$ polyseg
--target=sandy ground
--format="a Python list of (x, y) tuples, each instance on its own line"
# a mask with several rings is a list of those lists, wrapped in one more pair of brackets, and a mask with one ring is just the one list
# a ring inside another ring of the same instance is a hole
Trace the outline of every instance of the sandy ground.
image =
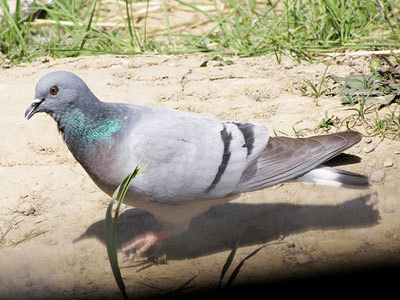
[[(36, 115), (28, 122), (22, 116), (33, 98), (35, 84), (40, 77), (49, 71), (68, 70), (82, 77), (97, 96), (104, 101), (138, 103), (163, 106), (224, 119), (265, 124), (272, 132), (294, 136), (294, 129), (309, 136), (327, 111), (344, 119), (353, 112), (341, 108), (339, 96), (322, 96), (316, 104), (313, 98), (301, 95), (309, 89), (304, 79), (318, 83), (325, 69), (325, 64), (298, 64), (285, 58), (279, 66), (273, 57), (231, 58), (233, 64), (228, 65), (212, 60), (205, 68), (199, 65), (211, 57), (203, 55), (185, 56), (106, 56), (73, 58), (53, 61), (42, 60), (22, 67), (0, 70), (0, 190), (0, 299), (69, 299), (121, 297), (110, 268), (104, 241), (104, 219), (109, 197), (98, 189), (68, 151), (57, 131), (55, 122), (45, 114)], [(247, 194), (228, 204), (215, 207), (194, 220), (187, 234), (166, 241), (162, 248), (168, 259), (165, 263), (141, 270), (140, 260), (121, 263), (121, 269), (129, 295), (134, 298), (192, 295), (206, 291), (215, 294), (223, 264), (242, 231), (240, 246), (233, 262), (233, 267), (263, 243), (280, 242), (266, 247), (246, 261), (232, 286), (235, 295), (239, 290), (248, 293), (260, 287), (269, 293), (275, 289), (286, 295), (302, 291), (290, 287), (326, 287), (326, 295), (337, 292), (344, 286), (369, 291), (385, 276), (385, 284), (379, 287), (381, 293), (399, 290), (395, 285), (388, 284), (387, 272), (400, 264), (400, 193), (398, 169), (400, 162), (400, 141), (366, 137), (348, 152), (362, 159), (341, 168), (369, 175), (384, 171), (385, 177), (368, 190), (339, 189), (296, 183), (286, 183), (268, 189)], [(156, 225), (149, 214), (130, 209), (122, 214), (118, 238), (122, 241)], [(343, 59), (330, 66), (329, 73), (344, 76), (366, 68), (366, 59)], [(372, 151), (365, 150), (372, 145), (377, 147)], [(232, 266), (222, 286), (233, 271)], [(355, 127), (363, 133), (363, 127)]]

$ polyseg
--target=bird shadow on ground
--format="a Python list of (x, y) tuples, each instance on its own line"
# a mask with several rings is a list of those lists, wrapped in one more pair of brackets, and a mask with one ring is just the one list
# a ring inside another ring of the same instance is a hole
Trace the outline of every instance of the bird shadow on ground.
[[(370, 199), (373, 193), (344, 202), (339, 205), (300, 205), (280, 203), (257, 204), (228, 203), (210, 208), (207, 212), (193, 219), (187, 232), (179, 236), (166, 239), (158, 251), (165, 254), (171, 259), (180, 259), (193, 258), (211, 254), (230, 249), (240, 237), (240, 247), (266, 243), (283, 236), (314, 229), (344, 229), (368, 227), (378, 224), (379, 218), (379, 213), (370, 203)], [(134, 208), (126, 210), (119, 216), (117, 230), (117, 249), (121, 250), (122, 246), (136, 237), (146, 232), (159, 232), (162, 228), (162, 224), (158, 223), (152, 215), (144, 210)], [(105, 244), (105, 220), (101, 220), (90, 225), (84, 234), (77, 238), (74, 242), (89, 238), (95, 238)]]

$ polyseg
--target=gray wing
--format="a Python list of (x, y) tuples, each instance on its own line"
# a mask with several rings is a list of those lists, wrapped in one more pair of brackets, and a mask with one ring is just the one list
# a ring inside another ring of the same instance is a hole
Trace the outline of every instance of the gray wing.
[(157, 108), (150, 112), (142, 113), (141, 119), (137, 122), (125, 141), (126, 145), (125, 157), (126, 165), (132, 166), (138, 163), (145, 169), (134, 181), (133, 185), (137, 190), (159, 202), (168, 202), (189, 201), (195, 199), (225, 197), (239, 192), (240, 183), (259, 156), (263, 153), (268, 141), (268, 132), (265, 127), (247, 123), (241, 123), (225, 122), (218, 120), (170, 110)]
[[(253, 170), (248, 170), (249, 175), (247, 179), (241, 183), (240, 191), (244, 192), (258, 189), (273, 185), (289, 180), (298, 178), (308, 172), (330, 159), (334, 157), (361, 140), (361, 134), (353, 131), (344, 132), (327, 135), (322, 135), (306, 138), (270, 137), (266, 148), (254, 166)], [(368, 181), (362, 180), (363, 185)]]
[(267, 129), (256, 124), (227, 122), (166, 109), (157, 108), (143, 114), (126, 139), (125, 164), (131, 168), (126, 170), (126, 174), (138, 163), (145, 168), (142, 174), (135, 179), (133, 185), (139, 191), (157, 201), (164, 202), (172, 202), (189, 201), (194, 199), (226, 197), (234, 194), (263, 188), (286, 181), (299, 178), (361, 140), (361, 134), (352, 131), (306, 138), (269, 137)]

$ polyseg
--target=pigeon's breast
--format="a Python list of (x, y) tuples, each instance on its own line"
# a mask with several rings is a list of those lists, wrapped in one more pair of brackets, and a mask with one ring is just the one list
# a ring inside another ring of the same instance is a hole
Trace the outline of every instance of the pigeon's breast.
[(111, 195), (123, 179), (127, 175), (134, 170), (135, 166), (128, 170), (126, 158), (123, 153), (126, 153), (126, 144), (121, 137), (125, 136), (122, 133), (128, 124), (124, 118), (120, 118), (116, 115), (105, 118), (98, 117), (103, 113), (96, 114), (96, 118), (90, 118), (79, 109), (75, 109), (66, 116), (63, 121), (64, 124), (63, 137), (70, 151), (96, 184), (107, 194)]
[(111, 195), (122, 180), (127, 174), (124, 175), (123, 171), (119, 168), (118, 159), (118, 152), (113, 149), (108, 149), (99, 144), (86, 150), (85, 152), (78, 156), (74, 154), (75, 157), (85, 170), (91, 178), (99, 187), (102, 190), (107, 194)]

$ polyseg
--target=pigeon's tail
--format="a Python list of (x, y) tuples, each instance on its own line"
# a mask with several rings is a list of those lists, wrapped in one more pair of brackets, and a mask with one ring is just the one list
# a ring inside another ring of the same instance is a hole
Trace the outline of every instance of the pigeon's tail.
[(354, 188), (361, 188), (361, 189), (370, 187), (369, 178), (370, 177), (359, 174), (330, 167), (322, 165), (297, 178), (297, 180), (302, 181), (309, 182), (317, 184), (324, 185), (339, 187)]
[(322, 165), (348, 148), (358, 143), (361, 139), (361, 134), (353, 131), (347, 131), (333, 134), (316, 136), (305, 138), (273, 137), (269, 138), (267, 146), (261, 157), (243, 173), (242, 180), (240, 188), (242, 192), (250, 191), (262, 188), (290, 180), (300, 180), (309, 181), (317, 183), (327, 182), (349, 186), (368, 186), (368, 178), (364, 176), (335, 169), (323, 166)]

